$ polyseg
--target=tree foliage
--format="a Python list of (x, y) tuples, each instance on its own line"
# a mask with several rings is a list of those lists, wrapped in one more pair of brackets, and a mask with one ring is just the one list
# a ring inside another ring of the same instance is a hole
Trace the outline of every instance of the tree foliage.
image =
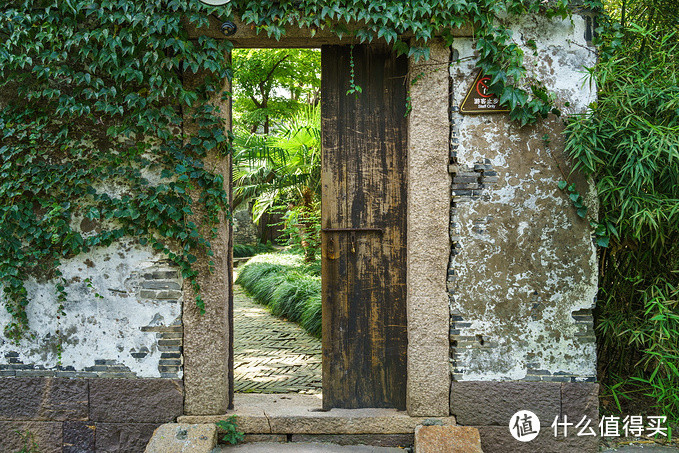
[(308, 261), (313, 261), (320, 243), (320, 223), (321, 123), (319, 106), (307, 106), (291, 116), (280, 128), (275, 135), (265, 136), (237, 131), (234, 143), (234, 190), (236, 203), (251, 201), (253, 218), (257, 222), (266, 211), (283, 211), (283, 233), (289, 239), (288, 244), (303, 250)]
[(279, 124), (305, 106), (317, 103), (320, 95), (320, 49), (235, 49), (233, 53), (234, 78), (233, 85), (235, 122), (253, 132), (260, 131), (268, 135), (272, 124)]
[(255, 221), (267, 210), (276, 205), (290, 202), (296, 204), (305, 197), (305, 193), (309, 192), (312, 199), (320, 197), (320, 167), (321, 151), (320, 108), (309, 106), (294, 114), (281, 125), (277, 134), (269, 136), (248, 133), (237, 129), (234, 141), (234, 190), (236, 204), (247, 200), (254, 201), (253, 213)]
[(335, 2), (322, 2), (315, 0), (282, 0), (272, 4), (252, 0), (226, 4), (222, 10), (225, 17), (237, 9), (244, 21), (270, 37), (280, 39), (286, 33), (286, 27), (308, 27), (314, 32), (325, 29), (356, 43), (370, 42), (380, 39), (393, 46), (395, 51), (416, 59), (429, 57), (428, 43), (435, 37), (442, 36), (448, 45), (452, 43), (454, 29), (466, 26), (474, 26), (480, 56), (477, 66), (492, 77), (489, 89), (504, 100), (511, 111), (509, 116), (522, 125), (533, 123), (553, 112), (550, 99), (539, 81), (530, 84), (527, 90), (519, 86), (527, 72), (523, 64), (523, 52), (514, 41), (506, 23), (519, 16), (532, 13), (564, 18), (570, 14), (569, 0), (557, 0), (548, 2), (516, 0), (426, 0), (415, 2), (406, 2), (391, 0), (347, 0)]

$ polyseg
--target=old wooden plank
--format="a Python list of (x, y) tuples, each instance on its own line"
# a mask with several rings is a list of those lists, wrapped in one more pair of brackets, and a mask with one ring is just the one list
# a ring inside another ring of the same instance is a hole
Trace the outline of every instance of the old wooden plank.
[(347, 68), (351, 50), (348, 46), (325, 46), (322, 57), (323, 77), (322, 103), (323, 121), (323, 227), (328, 228), (382, 228), (384, 233), (366, 231), (325, 233), (323, 240), (324, 371), (323, 375), (324, 407), (390, 407), (405, 408), (406, 351), (407, 347), (405, 294), (406, 146), (407, 123), (405, 113), (407, 59), (396, 57), (384, 48), (376, 46), (354, 46), (355, 82), (364, 91), (357, 95), (345, 95), (349, 85)]

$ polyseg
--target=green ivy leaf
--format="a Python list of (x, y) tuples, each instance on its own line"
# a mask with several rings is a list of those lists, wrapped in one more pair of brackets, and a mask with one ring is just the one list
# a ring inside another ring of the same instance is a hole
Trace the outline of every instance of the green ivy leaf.
[(610, 238), (607, 236), (603, 237), (597, 237), (596, 240), (596, 244), (601, 247), (605, 248), (609, 247)]

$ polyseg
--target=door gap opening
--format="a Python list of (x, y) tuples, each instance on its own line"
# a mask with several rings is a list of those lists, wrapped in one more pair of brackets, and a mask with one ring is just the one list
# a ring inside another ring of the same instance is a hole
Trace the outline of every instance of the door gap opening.
[(235, 49), (232, 54), (234, 77), (232, 84), (234, 149), (233, 155), (234, 285), (233, 320), (233, 389), (236, 394), (280, 394), (283, 401), (288, 393), (321, 396), (322, 351), (320, 338), (321, 312), (320, 252), (316, 254), (320, 241), (319, 232), (314, 229), (315, 222), (320, 225), (320, 155), (321, 151), (320, 112), (320, 49)]

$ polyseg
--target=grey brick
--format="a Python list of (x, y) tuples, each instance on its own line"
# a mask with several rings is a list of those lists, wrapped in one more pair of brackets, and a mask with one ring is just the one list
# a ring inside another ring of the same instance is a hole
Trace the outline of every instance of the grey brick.
[(145, 289), (158, 290), (180, 290), (181, 286), (177, 282), (173, 281), (165, 281), (150, 280), (142, 282), (141, 287)]
[(167, 270), (165, 271), (155, 271), (151, 273), (147, 273), (143, 274), (143, 279), (155, 279), (159, 280), (174, 279), (178, 279), (179, 275), (177, 271), (171, 270)]
[(146, 422), (163, 423), (172, 421), (183, 412), (183, 388), (181, 380), (155, 379), (92, 379), (90, 383), (90, 419), (97, 422), (126, 423), (142, 423)]

